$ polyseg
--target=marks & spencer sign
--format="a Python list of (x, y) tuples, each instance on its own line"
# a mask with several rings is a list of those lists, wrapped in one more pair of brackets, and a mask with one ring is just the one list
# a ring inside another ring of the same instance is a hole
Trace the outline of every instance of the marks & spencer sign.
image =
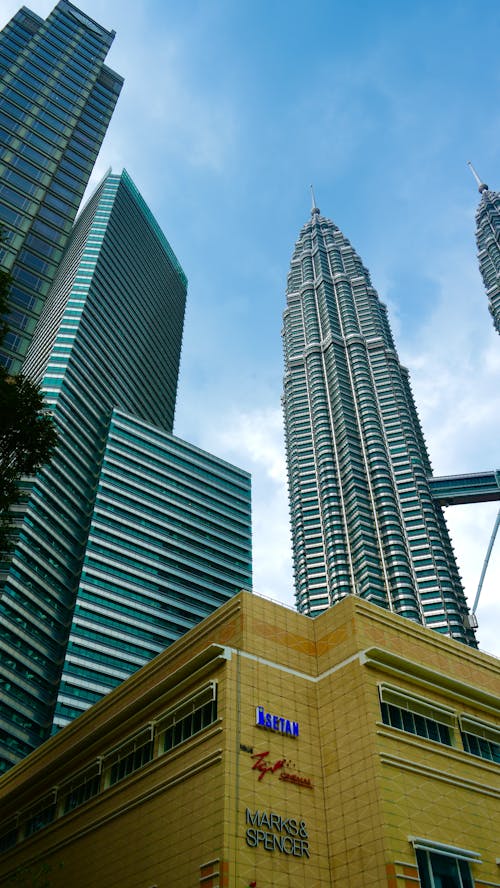
[(310, 858), (308, 835), (305, 821), (294, 818), (284, 818), (273, 812), (262, 812), (258, 810), (253, 812), (246, 808), (246, 832), (245, 836), (247, 845), (254, 848), (261, 847), (270, 852), (277, 852), (288, 855)]

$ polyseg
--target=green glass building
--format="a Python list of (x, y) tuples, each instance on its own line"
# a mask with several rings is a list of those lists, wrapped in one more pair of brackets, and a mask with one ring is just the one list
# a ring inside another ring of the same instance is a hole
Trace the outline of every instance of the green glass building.
[(55, 729), (65, 725), (238, 591), (251, 585), (250, 477), (245, 472), (202, 450), (122, 411), (113, 410), (104, 452), (59, 692), (54, 722)]
[(19, 372), (74, 220), (123, 83), (122, 78), (103, 64), (116, 32), (104, 28), (66, 0), (61, 0), (45, 20), (23, 6), (0, 33), (0, 224), (5, 238), (0, 251), (1, 267), (12, 273), (14, 279), (10, 295), (9, 331), (0, 349), (0, 358), (13, 374)]
[(389, 326), (387, 314), (357, 253), (338, 228), (313, 207), (310, 221), (302, 228), (292, 257), (283, 327), (285, 366), (283, 399), (297, 608), (313, 616), (353, 593), (465, 643), (476, 645), (469, 623), (467, 606), (441, 507), (434, 501), (430, 485), (431, 468), (406, 369), (400, 364)]
[(15, 550), (0, 574), (0, 646), (2, 693), (0, 705), (0, 769), (5, 769), (43, 741), (54, 730), (89, 705), (238, 590), (251, 584), (250, 476), (173, 437), (172, 433), (187, 284), (185, 274), (157, 223), (127, 173), (108, 173), (78, 217), (22, 369), (40, 383), (59, 430), (57, 450), (49, 465), (24, 484), (22, 501), (17, 508)]
[(492, 191), (483, 183), (470, 163), (469, 164), (477, 183), (481, 198), (476, 214), (476, 236), (479, 265), (488, 300), (488, 306), (496, 332), (500, 333), (500, 193)]

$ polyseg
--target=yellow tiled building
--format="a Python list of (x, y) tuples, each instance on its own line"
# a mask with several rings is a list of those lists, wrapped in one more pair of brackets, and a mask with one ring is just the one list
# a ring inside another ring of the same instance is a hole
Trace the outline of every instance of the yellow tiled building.
[(251, 594), (242, 592), (5, 775), (0, 782), (0, 886), (50, 888), (299, 888), (463, 888), (500, 886), (500, 662), (351, 596), (314, 620)]

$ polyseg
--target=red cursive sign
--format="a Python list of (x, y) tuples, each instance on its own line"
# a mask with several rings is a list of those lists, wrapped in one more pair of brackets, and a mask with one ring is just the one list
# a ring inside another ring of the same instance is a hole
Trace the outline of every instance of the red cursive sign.
[(252, 767), (253, 770), (257, 770), (260, 772), (258, 778), (260, 782), (266, 773), (274, 773), (284, 767), (286, 760), (281, 758), (272, 764), (265, 760), (269, 754), (269, 750), (264, 752), (253, 754), (251, 757), (256, 760)]

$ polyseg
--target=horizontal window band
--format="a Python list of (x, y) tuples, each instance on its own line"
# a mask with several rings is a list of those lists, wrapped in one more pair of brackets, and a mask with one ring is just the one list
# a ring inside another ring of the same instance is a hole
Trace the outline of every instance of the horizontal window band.
[(460, 727), (463, 732), (468, 733), (487, 740), (495, 744), (500, 744), (500, 726), (497, 726), (490, 723), (484, 722), (471, 716), (463, 715), (459, 715), (459, 721)]
[(454, 726), (456, 722), (456, 716), (454, 710), (439, 705), (430, 700), (413, 695), (411, 692), (407, 692), (403, 689), (384, 684), (379, 684), (379, 691), (381, 702), (421, 715), (424, 717), (432, 719), (450, 727)]

